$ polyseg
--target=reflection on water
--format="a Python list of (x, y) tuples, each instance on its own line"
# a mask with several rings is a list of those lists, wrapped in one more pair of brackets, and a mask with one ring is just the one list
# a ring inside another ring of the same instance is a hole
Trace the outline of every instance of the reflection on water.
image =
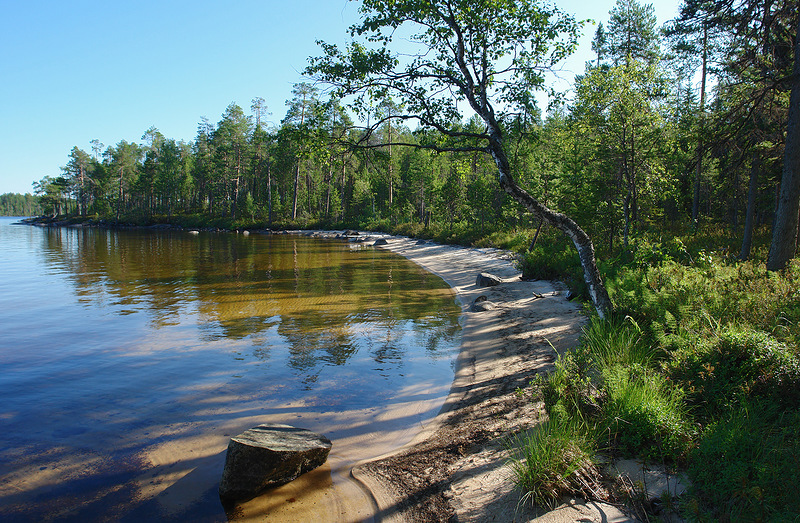
[[(452, 378), (452, 363), (459, 341), (458, 312), (451, 292), (442, 281), (400, 257), (378, 250), (352, 250), (348, 244), (300, 237), (154, 231), (110, 231), (91, 229), (43, 229), (13, 225), (6, 219), (0, 220), (0, 311), (0, 392), (0, 519), (138, 519), (151, 516), (217, 520), (225, 518), (214, 493), (228, 437), (264, 419), (278, 419), (324, 433), (333, 439), (371, 430), (337, 418), (337, 413), (374, 412), (376, 431), (383, 407), (399, 398), (407, 402), (418, 384), (445, 390)], [(420, 420), (400, 420), (406, 425)]]

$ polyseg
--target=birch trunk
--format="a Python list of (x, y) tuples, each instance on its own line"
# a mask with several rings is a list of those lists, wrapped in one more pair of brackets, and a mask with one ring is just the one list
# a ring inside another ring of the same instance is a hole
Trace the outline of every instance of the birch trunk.
[(566, 215), (552, 211), (516, 184), (511, 175), (508, 160), (503, 147), (499, 127), (490, 126), (489, 133), (489, 150), (498, 168), (499, 174), (499, 182), (504, 191), (540, 219), (564, 233), (573, 243), (578, 253), (590, 297), (599, 316), (603, 318), (612, 312), (612, 304), (597, 267), (594, 247), (590, 238), (581, 227)]

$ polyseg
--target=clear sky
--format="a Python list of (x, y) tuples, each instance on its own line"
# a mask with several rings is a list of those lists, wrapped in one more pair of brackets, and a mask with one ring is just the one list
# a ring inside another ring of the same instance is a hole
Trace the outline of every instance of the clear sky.
[[(345, 43), (347, 27), (357, 20), (357, 3), (344, 0), (140, 0), (133, 2), (89, 0), (4, 1), (0, 18), (0, 192), (33, 192), (32, 183), (48, 175), (57, 177), (73, 145), (91, 153), (90, 140), (97, 139), (107, 146), (123, 140), (141, 142), (141, 135), (153, 125), (169, 138), (190, 141), (195, 137), (198, 123), (203, 115), (215, 124), (232, 101), (248, 111), (253, 98), (262, 96), (273, 114), (267, 119), (277, 124), (283, 117), (293, 84), (303, 81), (301, 74), (309, 56), (320, 54), (315, 41)], [(605, 22), (616, 0), (554, 0), (559, 7), (578, 16)], [(583, 72), (584, 62), (593, 57), (589, 44), (595, 27), (587, 25), (579, 52), (565, 65), (565, 75)], [(655, 0), (654, 4), (660, 25), (677, 15), (679, 0)]]

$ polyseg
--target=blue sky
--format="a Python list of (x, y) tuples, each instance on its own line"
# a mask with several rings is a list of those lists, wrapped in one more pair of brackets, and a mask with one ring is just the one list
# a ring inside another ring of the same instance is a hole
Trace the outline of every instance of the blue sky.
[[(346, 0), (172, 0), (127, 2), (88, 0), (29, 0), (22, 2), (4, 2), (0, 18), (0, 192), (32, 192), (32, 183), (47, 175), (57, 176), (73, 145), (91, 152), (90, 140), (98, 139), (107, 146), (124, 140), (141, 142), (141, 135), (153, 125), (169, 138), (192, 141), (202, 116), (216, 123), (229, 103), (236, 102), (248, 112), (252, 98), (264, 97), (276, 124), (283, 118), (293, 84), (304, 80), (300, 74), (309, 56), (320, 54), (315, 40), (345, 43), (347, 27), (357, 20), (357, 4)], [(555, 0), (558, 7), (579, 17), (605, 21), (616, 0), (599, 0), (589, 3), (577, 0)], [(594, 28), (588, 25), (578, 53), (565, 65), (566, 75), (582, 72), (584, 62), (592, 57), (590, 43)], [(660, 24), (676, 16), (679, 0), (661, 0), (653, 2)]]

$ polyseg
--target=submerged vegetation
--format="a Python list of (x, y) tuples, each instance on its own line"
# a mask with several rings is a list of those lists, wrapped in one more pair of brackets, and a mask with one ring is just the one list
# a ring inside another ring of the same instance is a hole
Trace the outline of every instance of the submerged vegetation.
[[(800, 349), (800, 263), (796, 259), (798, 206), (800, 131), (800, 74), (796, 2), (743, 0), (729, 2), (685, 0), (678, 17), (659, 30), (652, 7), (633, 0), (618, 0), (606, 25), (598, 24), (592, 46), (596, 55), (569, 93), (561, 93), (544, 116), (531, 93), (543, 87), (543, 71), (573, 50), (581, 23), (555, 8), (530, 2), (468, 0), (432, 2), (363, 0), (364, 21), (350, 35), (369, 37), (344, 49), (322, 43), (324, 57), (312, 59), (309, 71), (335, 88), (328, 100), (312, 84), (298, 83), (280, 126), (263, 126), (266, 102), (255, 98), (250, 116), (233, 102), (216, 125), (203, 119), (193, 142), (175, 141), (150, 128), (140, 144), (123, 141), (108, 147), (94, 140), (91, 154), (75, 146), (60, 176), (44, 178), (36, 187), (45, 213), (125, 223), (226, 227), (362, 228), (435, 239), (441, 242), (506, 248), (518, 252), (524, 277), (564, 280), (575, 296), (596, 300), (603, 281), (614, 306), (589, 322), (577, 351), (558, 360), (551, 376), (534, 383), (551, 418), (529, 434), (515, 437), (519, 451), (514, 467), (519, 483), (535, 503), (549, 503), (568, 491), (593, 495), (599, 456), (634, 456), (687, 471), (693, 486), (678, 505), (683, 515), (700, 521), (799, 520), (797, 471), (800, 467)], [(417, 23), (416, 51), (393, 53), (391, 36), (401, 23)], [(471, 107), (475, 116), (464, 120), (458, 104)], [(596, 252), (601, 279), (592, 277)]]

